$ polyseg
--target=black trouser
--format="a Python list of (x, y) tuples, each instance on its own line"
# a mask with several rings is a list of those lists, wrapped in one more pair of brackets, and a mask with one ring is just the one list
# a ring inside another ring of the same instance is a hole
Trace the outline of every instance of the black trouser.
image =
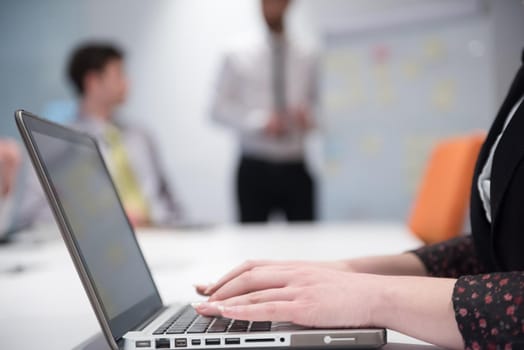
[(303, 161), (287, 162), (269, 162), (244, 156), (241, 159), (237, 176), (237, 197), (239, 208), (239, 218), (242, 223), (266, 222), (272, 213), (282, 212), (289, 221), (315, 221), (315, 208), (314, 182)]

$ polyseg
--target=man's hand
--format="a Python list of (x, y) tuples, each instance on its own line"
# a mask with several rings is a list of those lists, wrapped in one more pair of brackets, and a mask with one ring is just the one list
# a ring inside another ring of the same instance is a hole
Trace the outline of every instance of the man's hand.
[(18, 145), (14, 141), (6, 139), (0, 140), (0, 196), (7, 196), (13, 189), (17, 173), (19, 169), (21, 161), (21, 157), (20, 152)]
[(282, 116), (276, 113), (275, 113), (270, 116), (264, 128), (264, 130), (265, 134), (271, 137), (279, 137), (285, 134), (286, 132), (286, 127), (283, 120)]
[(296, 125), (303, 131), (308, 131), (314, 128), (314, 123), (310, 113), (308, 109), (304, 107), (299, 107), (299, 108), (292, 110), (291, 115), (293, 121), (295, 125)]

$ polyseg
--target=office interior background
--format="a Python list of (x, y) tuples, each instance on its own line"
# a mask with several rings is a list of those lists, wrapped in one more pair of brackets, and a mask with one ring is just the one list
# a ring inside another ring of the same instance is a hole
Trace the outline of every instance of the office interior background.
[[(309, 164), (319, 180), (318, 197), (320, 219), (333, 221), (352, 220), (405, 221), (430, 149), (439, 139), (489, 127), (519, 64), (524, 43), (524, 4), (519, 0), (294, 0), (288, 19), (290, 34), (316, 49), (319, 55), (319, 105), (315, 113), (319, 126), (310, 140), (308, 152)], [(70, 51), (85, 39), (113, 40), (126, 51), (127, 71), (131, 81), (131, 95), (120, 113), (152, 130), (160, 147), (161, 155), (176, 192), (191, 218), (200, 221), (222, 223), (236, 220), (233, 183), (238, 157), (236, 141), (231, 133), (211, 122), (210, 107), (221, 57), (232, 41), (245, 40), (261, 33), (263, 26), (258, 0), (170, 0), (154, 1), (128, 0), (71, 2), (66, 0), (3, 0), (0, 7), (0, 135), (17, 137), (12, 112), (20, 107), (58, 121), (65, 121), (74, 111), (74, 96), (65, 76), (64, 68)]]

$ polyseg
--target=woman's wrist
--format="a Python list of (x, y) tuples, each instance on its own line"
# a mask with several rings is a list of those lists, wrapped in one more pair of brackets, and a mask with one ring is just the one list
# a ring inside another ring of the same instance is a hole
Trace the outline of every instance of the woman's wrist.
[(403, 254), (355, 258), (353, 259), (340, 261), (343, 267), (342, 270), (349, 272), (365, 273), (387, 275), (399, 275), (426, 276), (427, 274), (425, 267), (420, 259), (415, 254), (409, 253), (403, 253)]
[[(387, 295), (384, 291), (387, 283), (394, 282), (394, 279), (388, 276), (363, 273), (358, 273), (348, 272), (348, 279), (345, 285), (347, 290), (345, 293), (352, 298), (356, 298), (359, 306), (356, 319), (351, 320), (359, 327), (382, 327), (386, 328), (385, 320), (382, 316), (383, 312), (388, 312), (391, 305), (385, 299)], [(360, 287), (354, 287), (357, 280)], [(352, 314), (348, 317), (352, 318), (356, 316)]]
[(374, 289), (370, 298), (370, 319), (373, 326), (392, 329), (405, 334), (446, 348), (463, 348), (463, 341), (455, 319), (455, 314), (452, 303), (452, 295), (456, 279), (410, 276), (376, 276), (380, 286)]
[(389, 328), (388, 321), (384, 316), (385, 313), (390, 313), (394, 311), (392, 308), (393, 304), (389, 284), (395, 282), (394, 279), (383, 275), (369, 275), (371, 279), (369, 297), (369, 326), (378, 327)]
[(378, 286), (372, 292), (373, 295), (370, 299), (370, 319), (374, 327), (393, 328), (391, 322), (393, 320), (397, 319), (397, 309), (396, 311), (398, 286), (397, 286), (399, 279), (395, 277), (383, 275), (376, 275), (376, 282)]

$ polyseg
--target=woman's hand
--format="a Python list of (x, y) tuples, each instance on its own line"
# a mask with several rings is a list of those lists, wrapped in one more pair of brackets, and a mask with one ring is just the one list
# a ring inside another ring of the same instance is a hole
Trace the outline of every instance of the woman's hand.
[(316, 327), (355, 327), (370, 326), (374, 324), (374, 310), (378, 302), (377, 292), (381, 287), (380, 279), (384, 276), (344, 272), (337, 269), (292, 263), (288, 264), (267, 264), (249, 268), (245, 266), (233, 271), (224, 278), (225, 282), (219, 283), (207, 302), (193, 305), (199, 313), (206, 315), (220, 315), (227, 318), (257, 321), (286, 321), (305, 326)]
[[(272, 321), (289, 322), (310, 327), (348, 328), (369, 326), (389, 328), (419, 339), (448, 348), (463, 348), (462, 338), (456, 323), (452, 300), (453, 291), (456, 280), (452, 279), (415, 276), (391, 276), (387, 274), (396, 271), (422, 275), (425, 271), (414, 254), (408, 253), (396, 256), (365, 259), (335, 263), (317, 263), (325, 266), (314, 263), (294, 262), (281, 263), (268, 261), (248, 262), (230, 272), (217, 283), (207, 288), (209, 298), (207, 302), (193, 304), (197, 312), (206, 315), (220, 315), (228, 318), (255, 321)], [(383, 274), (375, 274), (347, 272), (360, 266)]]
[(403, 254), (367, 257), (345, 260), (317, 262), (313, 261), (282, 261), (260, 260), (248, 261), (237, 267), (228, 273), (217, 282), (209, 285), (196, 285), (195, 287), (198, 293), (204, 296), (210, 296), (225, 284), (231, 280), (250, 270), (257, 268), (275, 266), (286, 267), (290, 268), (295, 267), (316, 267), (348, 272), (356, 272), (387, 275), (408, 275), (423, 276), (427, 274), (424, 265), (416, 255), (412, 253), (405, 253)]
[(304, 267), (315, 267), (338, 270), (341, 271), (352, 271), (347, 262), (341, 261), (317, 261), (319, 262), (311, 261), (283, 261), (261, 260), (249, 260), (232, 270), (221, 278), (218, 282), (206, 285), (201, 284), (199, 285), (195, 285), (196, 291), (203, 296), (210, 296), (228, 282), (246, 272), (256, 268), (267, 267), (279, 267), (283, 268)]

